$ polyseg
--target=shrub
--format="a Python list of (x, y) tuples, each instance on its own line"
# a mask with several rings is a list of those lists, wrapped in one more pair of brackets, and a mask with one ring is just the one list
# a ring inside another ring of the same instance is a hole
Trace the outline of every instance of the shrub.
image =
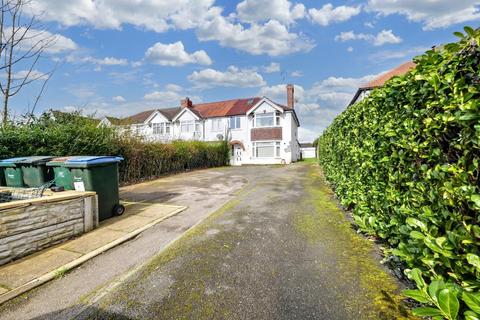
[(146, 142), (137, 138), (119, 135), (116, 131), (110, 128), (101, 127), (97, 128), (98, 121), (75, 114), (70, 114), (55, 112), (53, 117), (49, 114), (45, 114), (27, 125), (23, 124), (11, 125), (0, 129), (0, 159), (20, 156), (43, 155), (59, 156), (72, 155), (121, 155), (126, 160), (120, 164), (120, 182), (127, 183), (149, 179), (167, 174), (180, 172), (186, 170), (228, 165), (229, 159), (229, 146), (225, 141), (212, 143), (193, 141), (176, 141), (167, 144)]
[(462, 38), (458, 41), (428, 51), (423, 55), (415, 58), (416, 68), (402, 77), (396, 77), (386, 83), (383, 88), (374, 90), (366, 99), (350, 107), (337, 117), (318, 140), (320, 161), (327, 178), (331, 183), (344, 206), (352, 208), (355, 221), (362, 230), (385, 240), (393, 248), (389, 251), (403, 260), (407, 267), (420, 269), (427, 278), (454, 282), (467, 291), (478, 291), (480, 284), (480, 167), (480, 76), (479, 72), (480, 56), (480, 31), (465, 27), (467, 34), (455, 33)]

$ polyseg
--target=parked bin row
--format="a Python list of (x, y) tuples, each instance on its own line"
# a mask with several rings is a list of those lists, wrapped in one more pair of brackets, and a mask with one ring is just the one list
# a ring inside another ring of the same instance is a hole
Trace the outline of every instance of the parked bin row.
[(53, 184), (58, 187), (62, 187), (66, 190), (87, 191), (94, 191), (98, 194), (99, 219), (103, 220), (110, 217), (123, 214), (124, 208), (119, 202), (119, 192), (118, 163), (124, 159), (120, 157), (98, 156), (81, 156), (57, 158), (41, 156), (35, 157), (24, 157), (7, 159), (0, 161), (0, 186), (15, 187), (40, 187), (44, 185)]

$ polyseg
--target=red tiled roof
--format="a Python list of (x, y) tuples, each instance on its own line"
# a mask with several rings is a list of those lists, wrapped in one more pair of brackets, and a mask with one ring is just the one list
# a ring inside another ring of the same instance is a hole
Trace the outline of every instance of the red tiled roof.
[(239, 99), (230, 100), (215, 102), (198, 104), (194, 104), (192, 108), (194, 112), (195, 111), (203, 118), (221, 117), (237, 115), (245, 114), (245, 113), (263, 98), (257, 97), (253, 97), (255, 98)]
[[(223, 117), (239, 115), (245, 115), (248, 110), (250, 109), (262, 99), (261, 97), (252, 97), (254, 98), (237, 99), (207, 103), (193, 104), (190, 110), (200, 118), (208, 118)], [(158, 111), (168, 119), (171, 120), (183, 109), (180, 106), (175, 108), (157, 109), (144, 111), (123, 119), (111, 119), (118, 124), (136, 124), (145, 122), (152, 114), (153, 112)], [(287, 111), (292, 109), (280, 104), (273, 102), (278, 106)]]
[(383, 74), (364, 85), (364, 86), (360, 87), (360, 89), (373, 88), (380, 87), (384, 85), (386, 81), (387, 81), (393, 77), (402, 75), (406, 73), (412, 69), (416, 66), (415, 62), (409, 61)]

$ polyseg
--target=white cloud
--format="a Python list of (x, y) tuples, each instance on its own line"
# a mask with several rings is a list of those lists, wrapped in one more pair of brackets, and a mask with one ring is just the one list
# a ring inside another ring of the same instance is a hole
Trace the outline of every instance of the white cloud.
[(289, 74), (293, 77), (301, 77), (303, 76), (303, 72), (299, 70), (297, 70), (292, 72)]
[(353, 46), (352, 48), (351, 46), (347, 48), (348, 53), (349, 52), (353, 52), (354, 48), (353, 50)]
[(94, 64), (98, 66), (110, 66), (117, 65), (124, 66), (128, 64), (128, 60), (127, 59), (111, 57), (107, 57), (100, 59), (90, 56), (85, 56), (81, 57), (76, 54), (71, 54), (66, 57), (66, 61), (68, 62), (75, 63), (89, 63)]
[(361, 33), (355, 33), (352, 31), (345, 32), (341, 32), (340, 34), (335, 37), (335, 41), (344, 42), (354, 40), (363, 40), (367, 41), (371, 43), (375, 46), (381, 46), (385, 44), (396, 44), (402, 42), (402, 39), (398, 36), (394, 35), (392, 30), (385, 30), (380, 31), (377, 35)]
[(186, 64), (195, 64), (208, 65), (212, 64), (212, 61), (206, 52), (203, 50), (196, 51), (190, 54), (185, 51), (185, 47), (181, 41), (170, 44), (163, 44), (159, 42), (155, 43), (152, 47), (148, 48), (145, 54), (145, 60), (148, 62), (164, 66), (182, 66)]
[(240, 69), (234, 66), (229, 66), (226, 71), (220, 71), (212, 69), (206, 69), (199, 71), (195, 71), (187, 77), (189, 80), (194, 83), (196, 87), (208, 88), (209, 87), (257, 87), (265, 85), (265, 82), (262, 76), (255, 71), (250, 69)]
[[(54, 34), (50, 32), (45, 30), (33, 29), (26, 30), (25, 26), (18, 29), (17, 38), (21, 35), (24, 35), (24, 39), (19, 43), (18, 48), (24, 51), (30, 50), (33, 46), (34, 48), (39, 49), (43, 47), (43, 52), (51, 54), (56, 54), (70, 51), (74, 50), (78, 48), (77, 44), (71, 39), (59, 34)], [(5, 38), (9, 38), (12, 31), (10, 27), (9, 29), (5, 30)]]
[(263, 24), (251, 24), (250, 28), (246, 28), (241, 24), (236, 24), (231, 22), (222, 16), (218, 16), (204, 23), (197, 29), (197, 36), (200, 41), (218, 41), (221, 46), (234, 48), (255, 55), (266, 54), (272, 56), (284, 55), (297, 52), (309, 52), (314, 46), (313, 42), (301, 34), (291, 33), (286, 26), (275, 20), (271, 20)]
[[(195, 29), (199, 41), (218, 41), (221, 46), (232, 48), (256, 55), (264, 54), (275, 56), (308, 51), (314, 47), (314, 42), (302, 34), (289, 31), (288, 26), (290, 22), (303, 17), (305, 9), (302, 4), (293, 5), (287, 0), (264, 1), (267, 8), (271, 15), (259, 14), (260, 22), (252, 16), (251, 8), (259, 5), (260, 1), (245, 0), (239, 4), (239, 14), (233, 13), (227, 17), (222, 15), (222, 8), (214, 5), (215, 0), (179, 0), (175, 1), (155, 0), (143, 0), (129, 1), (107, 0), (98, 1), (90, 0), (75, 1), (71, 3), (67, 1), (41, 0), (43, 1), (32, 1), (29, 12), (46, 21), (56, 21), (65, 26), (90, 25), (96, 28), (121, 29), (124, 24), (130, 24), (134, 26), (158, 32), (164, 32), (170, 29)], [(268, 9), (272, 3), (282, 5)], [(199, 56), (205, 63), (207, 55)], [(244, 26), (242, 18), (250, 21)], [(134, 62), (133, 66), (139, 66), (140, 62)], [(285, 3), (289, 9), (285, 12)]]
[(278, 72), (282, 69), (281, 68), (279, 63), (271, 62), (269, 65), (262, 67), (263, 72), (268, 73), (273, 73)]
[(112, 97), (112, 101), (116, 102), (120, 102), (121, 103), (126, 101), (126, 100), (123, 96), (119, 95), (117, 96)]
[(158, 32), (164, 32), (171, 28), (189, 29), (213, 15), (217, 15), (220, 10), (218, 7), (213, 7), (214, 0), (179, 0), (175, 1), (155, 0), (122, 1), (114, 0), (106, 0), (98, 1), (92, 0), (70, 1), (43, 0), (41, 1), (32, 1), (27, 12), (46, 21), (59, 21), (63, 26), (90, 25), (97, 28), (120, 29), (125, 24), (129, 24)]
[(20, 82), (28, 76), (28, 80), (46, 80), (48, 77), (48, 75), (35, 69), (30, 71), (28, 70), (22, 70), (13, 74), (12, 80), (15, 81), (20, 81)]
[(389, 50), (381, 51), (369, 55), (370, 60), (375, 61), (382, 61), (398, 59), (402, 59), (411, 58), (414, 56), (421, 54), (430, 49), (431, 48), (425, 47), (412, 47), (414, 48), (409, 48), (402, 50), (393, 51)]
[(256, 22), (272, 20), (272, 19), (287, 24), (292, 24), (295, 20), (303, 18), (305, 15), (305, 6), (301, 3), (293, 5), (290, 1), (286, 0), (244, 0), (237, 5), (238, 18), (244, 22)]
[(178, 92), (182, 91), (183, 88), (181, 86), (174, 84), (168, 84), (165, 86), (166, 90), (171, 91)]
[(182, 97), (177, 92), (169, 91), (154, 91), (144, 95), (144, 99), (146, 100), (155, 101), (160, 101), (167, 104), (174, 103), (178, 104), (180, 101)]
[[(269, 86), (263, 87), (259, 90), (258, 95), (260, 96), (264, 96), (272, 100), (281, 104), (287, 104), (287, 93), (286, 84), (281, 84), (279, 85)], [(294, 94), (296, 101), (301, 101), (304, 97), (305, 91), (303, 87), (294, 84)]]
[(362, 11), (360, 6), (355, 7), (347, 6), (339, 6), (334, 8), (332, 4), (328, 3), (319, 9), (313, 8), (308, 10), (309, 16), (311, 20), (318, 24), (322, 26), (327, 26), (332, 23), (339, 22), (343, 22), (348, 20), (354, 16), (358, 15)]
[(367, 6), (368, 10), (378, 12), (383, 15), (398, 14), (406, 16), (411, 21), (422, 23), (424, 29), (429, 30), (439, 28), (447, 27), (454, 24), (478, 20), (480, 19), (480, 11), (479, 9), (480, 1), (476, 0), (436, 0), (432, 1), (404, 0), (400, 1), (396, 0), (369, 0)]

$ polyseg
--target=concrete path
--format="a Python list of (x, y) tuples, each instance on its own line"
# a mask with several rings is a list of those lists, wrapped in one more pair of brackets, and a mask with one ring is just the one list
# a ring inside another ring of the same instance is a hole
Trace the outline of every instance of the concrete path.
[[(239, 176), (249, 178), (249, 185), (231, 201), (137, 271), (125, 278), (77, 315), (77, 319), (329, 319), (401, 319), (408, 318), (400, 303), (398, 283), (379, 263), (378, 250), (370, 241), (355, 233), (343, 211), (339, 210), (331, 192), (325, 185), (316, 166), (308, 164), (296, 164), (287, 166), (229, 168), (217, 171), (219, 180)], [(43, 318), (62, 318), (75, 307), (46, 314)], [(221, 190), (220, 184), (210, 188), (199, 205)], [(150, 199), (150, 195), (144, 194), (141, 198)]]
[(248, 182), (240, 173), (233, 173), (226, 169), (220, 168), (212, 170), (202, 170), (173, 176), (150, 182), (122, 188), (121, 193), (121, 198), (126, 201), (153, 204), (157, 203), (187, 206), (186, 210), (150, 228), (131, 240), (96, 257), (61, 277), (16, 298), (0, 306), (0, 319), (70, 319), (81, 313), (88, 306), (127, 276), (159, 252), (189, 229), (230, 200), (234, 198), (236, 193)]

